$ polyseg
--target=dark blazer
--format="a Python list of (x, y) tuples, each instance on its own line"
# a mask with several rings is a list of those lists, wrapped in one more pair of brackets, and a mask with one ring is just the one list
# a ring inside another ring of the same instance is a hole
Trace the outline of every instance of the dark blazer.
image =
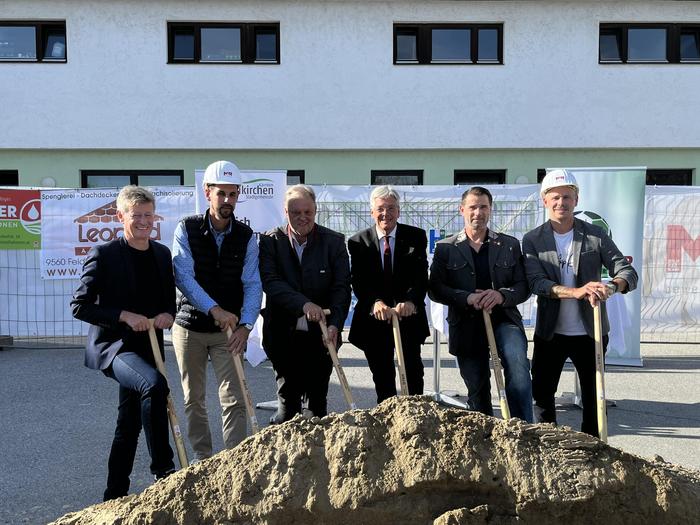
[(428, 286), (427, 241), (426, 232), (422, 229), (404, 224), (397, 225), (393, 261), (393, 270), (390, 293), (384, 291), (384, 282), (380, 242), (375, 225), (354, 235), (347, 241), (351, 259), (352, 285), (357, 301), (354, 311), (349, 337), (351, 343), (362, 349), (373, 343), (377, 342), (379, 338), (388, 339), (393, 348), (393, 340), (390, 324), (376, 319), (371, 315), (374, 303), (380, 299), (389, 306), (393, 306), (400, 302), (410, 301), (416, 306), (417, 314), (401, 322), (402, 339), (421, 344), (429, 334), (429, 327), (425, 310), (425, 298)]
[[(467, 296), (476, 290), (476, 274), (474, 262), (466, 234), (463, 230), (456, 234), (440, 241), (436, 245), (430, 275), (430, 289), (429, 294), (432, 300), (449, 306), (447, 319), (450, 327), (450, 340), (467, 340), (477, 325), (483, 327), (483, 314), (467, 304)], [(500, 307), (506, 317), (523, 331), (522, 318), (517, 306), (530, 296), (520, 245), (516, 238), (489, 230), (488, 235), (489, 244), (488, 253), (490, 275), (493, 287), (503, 295), (505, 300)], [(450, 352), (454, 354), (464, 345), (450, 345)]]
[[(331, 311), (326, 324), (338, 327), (339, 339), (350, 304), (350, 274), (348, 257), (343, 235), (317, 224), (309, 237), (300, 262), (287, 234), (287, 225), (279, 227), (260, 236), (259, 247), (259, 267), (263, 290), (266, 295), (265, 307), (262, 311), (263, 319), (263, 346), (269, 355), (285, 348), (296, 325), (298, 318), (303, 315), (303, 305), (309, 301)], [(310, 329), (316, 323), (309, 323)]]
[[(554, 285), (561, 284), (561, 275), (552, 225), (548, 219), (544, 224), (525, 234), (523, 241), (523, 251), (525, 255), (525, 266), (530, 288), (537, 297), (537, 318), (535, 330), (536, 335), (546, 340), (552, 340), (559, 313), (560, 299), (551, 297), (551, 290)], [(591, 281), (601, 281), (601, 271), (603, 264), (608, 270), (610, 276), (624, 279), (629, 284), (624, 293), (634, 290), (637, 285), (638, 277), (637, 273), (612, 240), (600, 227), (575, 218), (572, 252), (573, 258), (572, 262), (577, 288)], [(594, 337), (593, 311), (588, 302), (578, 301), (582, 321), (589, 336)], [(601, 302), (602, 333), (606, 334), (610, 331), (605, 302)]]
[[(122, 238), (92, 248), (85, 259), (79, 286), (71, 301), (72, 314), (76, 318), (91, 324), (86, 343), (85, 366), (93, 369), (106, 370), (123, 345), (123, 337), (131, 330), (126, 324), (119, 321), (119, 316), (122, 310), (133, 311), (140, 298), (140, 294), (135, 285), (135, 272), (126, 241)], [(160, 311), (175, 316), (175, 288), (170, 250), (157, 242), (151, 241), (164, 292), (164, 300)], [(156, 330), (159, 340), (162, 352), (162, 330)]]

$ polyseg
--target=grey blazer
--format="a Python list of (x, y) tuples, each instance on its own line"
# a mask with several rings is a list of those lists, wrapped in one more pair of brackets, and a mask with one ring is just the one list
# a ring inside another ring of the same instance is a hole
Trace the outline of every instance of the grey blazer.
[[(461, 232), (440, 241), (436, 245), (429, 280), (429, 295), (432, 300), (449, 306), (447, 319), (450, 326), (450, 341), (467, 339), (477, 324), (483, 326), (483, 315), (467, 304), (467, 296), (476, 289), (476, 277), (475, 266), (466, 234), (463, 229)], [(525, 274), (520, 245), (516, 238), (489, 230), (489, 268), (493, 288), (501, 292), (505, 300), (501, 307), (508, 319), (523, 330), (522, 320), (517, 305), (525, 301), (530, 294)], [(463, 350), (456, 345), (450, 344), (450, 353), (455, 354)]]
[[(551, 288), (562, 283), (553, 231), (550, 220), (525, 235), (522, 242), (525, 259), (525, 267), (530, 289), (537, 297), (537, 317), (535, 334), (546, 340), (552, 340), (559, 313), (560, 299), (551, 297)], [(610, 276), (624, 279), (628, 285), (626, 292), (636, 289), (638, 278), (637, 273), (603, 229), (575, 217), (574, 221), (573, 254), (573, 266), (577, 287), (592, 281), (601, 281), (601, 271), (603, 265), (607, 268)], [(593, 310), (587, 302), (582, 300), (579, 304), (579, 309), (585, 329), (590, 337), (594, 336)], [(602, 330), (604, 335), (609, 332), (609, 323), (604, 303), (602, 303)]]

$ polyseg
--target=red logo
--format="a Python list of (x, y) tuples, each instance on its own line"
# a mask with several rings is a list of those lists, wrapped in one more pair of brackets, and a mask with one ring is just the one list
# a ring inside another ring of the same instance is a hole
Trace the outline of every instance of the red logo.
[(685, 251), (690, 258), (694, 261), (700, 256), (700, 236), (694, 239), (690, 235), (683, 225), (667, 225), (667, 250), (666, 271), (676, 273), (682, 271), (682, 264), (683, 252)]

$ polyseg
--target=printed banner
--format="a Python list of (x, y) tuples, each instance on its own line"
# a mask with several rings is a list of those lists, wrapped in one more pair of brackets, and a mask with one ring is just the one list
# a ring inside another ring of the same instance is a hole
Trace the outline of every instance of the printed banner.
[[(235, 209), (235, 218), (253, 229), (257, 236), (286, 222), (284, 215), (284, 194), (286, 190), (286, 171), (260, 170), (241, 170), (243, 185)], [(208, 208), (209, 204), (205, 196), (202, 183), (204, 173), (204, 169), (195, 170), (196, 207), (196, 213), (203, 213)]]
[(40, 191), (34, 190), (0, 189), (0, 250), (39, 250), (41, 242), (41, 212)]
[[(46, 279), (74, 279), (79, 277), (85, 257), (91, 247), (119, 238), (123, 235), (123, 228), (116, 215), (116, 199), (119, 189), (100, 188), (100, 189), (54, 190), (41, 190), (41, 201), (44, 219), (40, 228), (43, 240), (41, 254), (41, 278)], [(151, 187), (156, 199), (156, 215), (151, 239), (162, 243), (172, 249), (174, 231), (178, 221), (183, 216), (193, 213), (194, 192), (192, 187)]]

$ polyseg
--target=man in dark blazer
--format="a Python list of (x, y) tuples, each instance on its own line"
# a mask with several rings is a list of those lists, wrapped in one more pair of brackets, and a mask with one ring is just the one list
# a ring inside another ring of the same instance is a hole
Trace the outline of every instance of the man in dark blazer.
[(409, 394), (423, 394), (423, 366), (420, 353), (421, 346), (430, 332), (424, 304), (428, 284), (427, 263), (427, 239), (425, 231), (419, 228), (398, 223), (400, 212), (400, 196), (391, 186), (381, 186), (374, 189), (370, 196), (371, 212), (375, 225), (352, 236), (348, 242), (351, 261), (352, 286), (357, 299), (348, 340), (365, 353), (373, 377), (378, 403), (396, 394), (394, 355), (394, 341), (391, 322), (395, 314), (401, 320), (400, 327)]
[[(531, 290), (537, 297), (537, 317), (534, 337), (533, 364), (533, 392), (537, 421), (556, 423), (555, 395), (562, 370), (567, 357), (571, 360), (578, 373), (582, 396), (582, 420), (581, 431), (598, 437), (598, 427), (595, 396), (595, 351), (593, 305), (600, 303), (604, 352), (607, 348), (609, 325), (604, 301), (615, 292), (628, 293), (636, 288), (638, 280), (637, 273), (606, 232), (598, 226), (587, 223), (575, 217), (575, 208), (578, 203), (579, 187), (574, 175), (567, 170), (557, 169), (548, 172), (542, 181), (541, 196), (549, 218), (544, 224), (525, 234), (523, 241), (526, 273)], [(605, 266), (613, 280), (608, 284), (601, 282), (601, 270)]]
[(448, 306), (449, 352), (457, 357), (459, 368), (468, 390), (468, 408), (493, 416), (490, 390), (489, 353), (482, 310), (490, 312), (499, 356), (503, 365), (508, 403), (511, 415), (529, 422), (533, 422), (532, 387), (527, 350), (527, 340), (517, 306), (530, 296), (519, 241), (513, 237), (490, 230), (488, 226), (493, 201), (491, 193), (486, 188), (475, 186), (463, 193), (460, 208), (466, 226), (462, 231), (437, 243), (430, 274), (430, 298)]
[(140, 431), (143, 426), (151, 459), (150, 470), (157, 480), (174, 472), (173, 452), (169, 444), (167, 410), (168, 385), (164, 377), (157, 371), (148, 335), (149, 319), (153, 317), (162, 356), (163, 352), (163, 329), (172, 326), (175, 312), (175, 290), (170, 251), (165, 246), (149, 240), (155, 217), (155, 200), (151, 191), (135, 186), (125, 186), (117, 197), (117, 216), (124, 226), (123, 237), (91, 249), (85, 260), (79, 286), (70, 302), (74, 317), (91, 324), (86, 345), (85, 366), (102, 372), (119, 383), (119, 404), (116, 428), (109, 458), (107, 487), (104, 494), (104, 501), (127, 495)]
[[(301, 402), (304, 395), (308, 396), (308, 409), (316, 416), (323, 417), (327, 412), (327, 395), (332, 363), (324, 344), (318, 321), (326, 319), (329, 338), (339, 346), (341, 342), (340, 334), (350, 305), (350, 275), (348, 258), (343, 235), (315, 223), (316, 201), (313, 189), (304, 185), (295, 185), (288, 189), (285, 196), (285, 212), (288, 224), (270, 231), (260, 237), (259, 250), (260, 275), (267, 302), (263, 311), (263, 346), (274, 367), (277, 377), (279, 407), (276, 415), (271, 418), (271, 423), (282, 423), (301, 411)], [(323, 309), (330, 309), (330, 315), (324, 315)]]

